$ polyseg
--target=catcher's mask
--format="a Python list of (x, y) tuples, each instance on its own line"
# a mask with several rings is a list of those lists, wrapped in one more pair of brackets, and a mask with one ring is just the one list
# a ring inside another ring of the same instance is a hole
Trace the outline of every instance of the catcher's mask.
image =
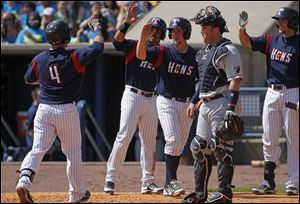
[(190, 19), (190, 20), (195, 22), (195, 24), (199, 24), (202, 26), (210, 25), (211, 26), (215, 27), (219, 27), (221, 33), (225, 32), (229, 32), (228, 28), (227, 28), (225, 19), (221, 16), (221, 12), (215, 7), (213, 6), (209, 6), (204, 9), (202, 9), (196, 14), (194, 18)]

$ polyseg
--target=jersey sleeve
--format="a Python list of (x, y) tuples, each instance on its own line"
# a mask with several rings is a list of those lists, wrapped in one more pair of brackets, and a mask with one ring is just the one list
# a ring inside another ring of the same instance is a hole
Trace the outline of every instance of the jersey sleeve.
[(219, 64), (220, 68), (224, 69), (225, 72), (227, 76), (228, 81), (239, 78), (243, 78), (242, 73), (242, 68), (241, 63), (240, 54), (238, 50), (235, 46), (231, 45), (227, 45), (228, 53), (221, 58), (219, 62), (215, 62), (218, 64)]
[(81, 66), (85, 66), (87, 65), (97, 57), (102, 54), (103, 54), (104, 48), (104, 44), (99, 42), (94, 42), (92, 45), (86, 48), (82, 48), (76, 49), (72, 55), (71, 56), (73, 61), (78, 62)]
[(28, 69), (25, 74), (24, 77), (25, 82), (29, 84), (36, 84), (37, 81), (39, 81), (38, 66), (38, 57), (35, 57), (31, 62), (28, 68)]
[(252, 37), (251, 36), (250, 41), (252, 48), (253, 51), (259, 51), (264, 54), (266, 54), (266, 47), (268, 46), (267, 44), (267, 40), (266, 36), (261, 36), (257, 37)]
[(112, 43), (115, 49), (119, 51), (121, 51), (126, 55), (124, 56), (128, 56), (130, 53), (134, 45), (134, 41), (132, 40), (130, 40), (124, 39), (124, 41), (120, 43), (121, 42), (119, 42), (114, 39), (113, 38), (113, 42)]

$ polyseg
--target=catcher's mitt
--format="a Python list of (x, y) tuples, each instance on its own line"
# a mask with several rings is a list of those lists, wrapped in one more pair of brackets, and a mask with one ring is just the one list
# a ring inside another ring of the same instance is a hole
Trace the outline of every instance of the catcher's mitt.
[(95, 31), (95, 30), (100, 29), (101, 31), (102, 27), (102, 26), (99, 19), (98, 18), (94, 18), (88, 21), (88, 25), (90, 28), (91, 29)]
[(216, 136), (217, 137), (224, 141), (234, 140), (242, 136), (242, 135), (244, 131), (244, 122), (239, 116), (235, 115), (231, 115), (229, 118), (220, 122), (215, 132)]

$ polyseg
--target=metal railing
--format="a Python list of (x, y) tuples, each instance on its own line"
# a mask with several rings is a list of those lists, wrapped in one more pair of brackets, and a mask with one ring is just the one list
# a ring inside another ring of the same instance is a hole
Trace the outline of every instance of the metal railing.
[[(16, 146), (19, 146), (20, 145), (20, 141), (18, 140), (16, 135), (15, 135), (6, 121), (2, 115), (1, 113), (1, 126), (2, 124), (5, 130), (6, 130), (10, 137), (12, 139)], [(3, 140), (2, 141), (2, 136), (1, 139), (1, 143), (2, 147), (7, 146)]]
[(263, 105), (267, 89), (266, 87), (241, 87), (240, 91), (239, 102), (241, 106), (241, 115), (243, 119), (245, 122), (245, 127), (244, 136), (247, 137), (261, 137), (263, 133), (262, 120)]
[[(80, 115), (81, 131), (83, 139), (87, 138), (96, 154), (99, 159), (103, 161), (106, 161), (105, 157), (99, 147), (100, 145), (96, 141), (93, 136), (94, 134), (95, 136), (97, 132), (101, 139), (101, 141), (108, 150), (110, 153), (112, 149), (112, 148), (109, 142), (108, 141), (106, 136), (104, 132), (100, 127), (96, 120), (96, 119), (92, 113), (91, 108), (87, 101), (85, 100), (79, 100), (77, 104), (77, 108)], [(82, 154), (86, 154), (85, 150), (84, 148)]]

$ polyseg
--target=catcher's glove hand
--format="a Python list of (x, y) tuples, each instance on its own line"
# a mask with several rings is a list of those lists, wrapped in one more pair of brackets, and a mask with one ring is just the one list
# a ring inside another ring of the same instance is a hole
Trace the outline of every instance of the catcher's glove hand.
[(244, 122), (239, 116), (232, 114), (230, 114), (226, 119), (220, 122), (215, 132), (217, 138), (219, 138), (224, 141), (234, 140), (242, 136), (242, 135), (244, 131)]
[(245, 28), (248, 22), (248, 15), (246, 11), (242, 11), (239, 15), (240, 17), (239, 21), (239, 25), (241, 28)]
[(95, 31), (95, 30), (100, 29), (101, 31), (102, 27), (102, 26), (98, 18), (94, 18), (88, 21), (88, 25), (90, 28), (91, 29)]

